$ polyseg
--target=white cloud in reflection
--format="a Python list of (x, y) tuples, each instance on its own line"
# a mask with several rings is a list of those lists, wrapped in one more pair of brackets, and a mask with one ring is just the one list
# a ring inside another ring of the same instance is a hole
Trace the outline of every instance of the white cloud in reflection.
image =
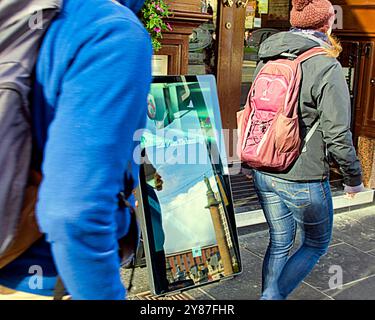
[[(195, 247), (202, 247), (215, 244), (217, 243), (211, 215), (209, 209), (205, 208), (207, 205), (207, 188), (204, 181), (200, 181), (192, 187), (185, 193), (178, 194), (169, 204), (162, 204), (163, 220), (163, 226), (165, 233), (165, 243), (164, 247), (167, 254), (175, 253), (180, 251), (189, 250)], [(217, 193), (215, 178), (211, 176), (210, 180), (213, 191)]]

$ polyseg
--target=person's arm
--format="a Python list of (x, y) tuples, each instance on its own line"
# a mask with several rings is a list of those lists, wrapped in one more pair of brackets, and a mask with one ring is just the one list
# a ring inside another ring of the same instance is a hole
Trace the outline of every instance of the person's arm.
[(133, 141), (134, 131), (145, 126), (147, 110), (147, 97), (151, 81), (151, 60), (152, 50), (149, 36), (143, 28), (134, 22), (122, 19), (104, 21), (92, 29), (87, 41), (77, 53), (63, 80), (54, 119), (50, 126), (42, 170), (44, 178), (40, 190), (37, 211), (39, 223), (51, 246), (58, 271), (67, 289), (74, 299), (125, 299), (125, 291), (120, 278), (120, 264), (118, 250), (116, 216), (119, 212), (117, 195), (123, 188), (123, 177), (136, 145)]
[(351, 107), (349, 91), (345, 79), (341, 65), (337, 62), (327, 73), (323, 80), (321, 79), (320, 95), (318, 99), (318, 109), (320, 116), (320, 122), (323, 133), (324, 140), (327, 146), (329, 152), (339, 165), (344, 178), (344, 184), (349, 187), (359, 187), (350, 190), (360, 191), (363, 189), (362, 180), (362, 172), (360, 162), (358, 158), (353, 144), (352, 135), (350, 130), (351, 114)]

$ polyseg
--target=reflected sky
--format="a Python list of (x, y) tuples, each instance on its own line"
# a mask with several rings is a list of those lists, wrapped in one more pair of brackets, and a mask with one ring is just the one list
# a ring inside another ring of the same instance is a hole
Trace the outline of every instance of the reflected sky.
[[(205, 142), (207, 135), (211, 136), (211, 140), (221, 139), (213, 129), (221, 130), (220, 119), (215, 119), (215, 114), (220, 115), (220, 111), (213, 112), (214, 108), (219, 108), (218, 104), (213, 101), (210, 83), (205, 80), (199, 83), (203, 93), (205, 106), (197, 108), (191, 101), (183, 106), (183, 110), (174, 109), (172, 122), (165, 125), (165, 114), (162, 121), (155, 121), (148, 118), (147, 130), (144, 135), (143, 143), (150, 161), (163, 180), (163, 189), (156, 192), (162, 211), (162, 219), (165, 236), (165, 243), (164, 248), (167, 254), (188, 250), (194, 247), (202, 247), (217, 244), (210, 211), (207, 207), (207, 187), (204, 181), (205, 176), (209, 178), (213, 190), (219, 201), (218, 189), (213, 170)], [(156, 104), (165, 104), (162, 93), (165, 88), (165, 84), (153, 83), (151, 93)], [(178, 161), (186, 163), (190, 161), (196, 163), (196, 159), (200, 159), (198, 164), (177, 164)], [(191, 157), (195, 150), (197, 154), (195, 159)], [(193, 89), (190, 93), (194, 94)]]

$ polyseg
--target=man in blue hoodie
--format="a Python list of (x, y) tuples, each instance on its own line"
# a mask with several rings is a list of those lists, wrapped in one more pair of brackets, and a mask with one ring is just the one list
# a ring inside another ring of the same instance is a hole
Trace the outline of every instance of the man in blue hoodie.
[(59, 273), (67, 290), (73, 299), (125, 299), (126, 291), (121, 281), (118, 248), (118, 240), (128, 232), (130, 217), (128, 210), (119, 208), (117, 196), (124, 187), (124, 173), (130, 174), (136, 182), (139, 168), (133, 156), (136, 145), (133, 138), (134, 133), (145, 125), (148, 93), (151, 81), (151, 61), (152, 49), (149, 36), (135, 14), (142, 8), (144, 0), (63, 0), (63, 8), (46, 33), (37, 62), (33, 109), (33, 122), (35, 159), (34, 168), (42, 171), (43, 179), (40, 189), (37, 210), (38, 223), (45, 236), (20, 257), (0, 271), (0, 299), (10, 299), (20, 291), (30, 295), (51, 296)]

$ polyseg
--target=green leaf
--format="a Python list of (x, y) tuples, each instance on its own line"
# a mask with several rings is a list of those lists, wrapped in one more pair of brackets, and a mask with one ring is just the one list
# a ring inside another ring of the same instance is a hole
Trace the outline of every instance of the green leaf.
[[(141, 19), (145, 27), (151, 35), (152, 43), (154, 50), (158, 52), (162, 46), (161, 42), (158, 40), (163, 38), (162, 32), (168, 30), (169, 30), (164, 20), (164, 19), (169, 17), (171, 13), (169, 10), (170, 9), (169, 5), (164, 2), (164, 0), (146, 0), (144, 6), (141, 11)], [(160, 28), (161, 32), (158, 33), (154, 31), (154, 28)], [(157, 10), (157, 6), (163, 9), (163, 13)]]

